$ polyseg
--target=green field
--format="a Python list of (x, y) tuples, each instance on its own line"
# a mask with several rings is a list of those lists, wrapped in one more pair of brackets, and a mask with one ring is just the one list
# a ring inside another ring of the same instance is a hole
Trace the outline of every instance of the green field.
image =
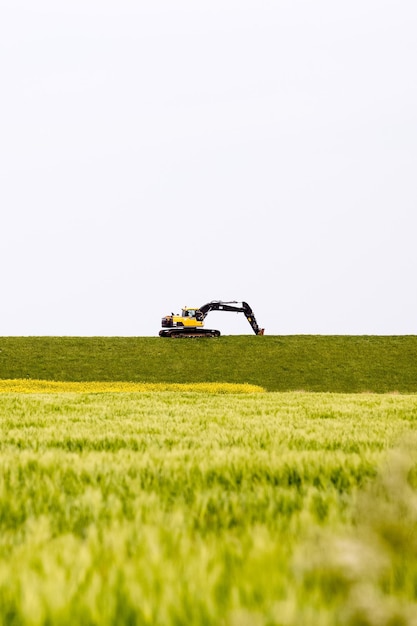
[(3, 624), (304, 624), (410, 624), (417, 596), (416, 484), (415, 447), (412, 443), (417, 417), (417, 396), (281, 393), (230, 395), (161, 392), (132, 394), (3, 394), (0, 398), (1, 423), (0, 542), (0, 603)]
[(382, 337), (378, 336), (227, 336), (211, 340), (172, 340), (155, 337), (120, 338), (114, 337), (0, 337), (0, 379), (26, 378), (68, 381), (124, 381), (188, 383), (193, 382), (215, 382), (250, 383), (262, 386), (271, 391), (288, 391), (292, 390), (350, 392), (417, 392), (417, 336)]
[[(107, 338), (0, 338), (0, 624), (4, 626), (130, 625), (311, 626), (416, 626), (417, 606), (417, 395), (412, 393), (415, 382), (414, 338), (228, 337), (207, 341)], [(235, 388), (216, 385), (165, 388), (160, 382), (231, 382), (296, 388), (325, 387), (332, 371), (337, 391), (368, 390), (391, 393), (266, 392), (243, 385)], [(68, 386), (44, 381), (141, 381), (160, 385), (150, 386), (82, 384)], [(311, 356), (302, 368), (302, 354)], [(227, 352), (238, 360), (227, 363)]]

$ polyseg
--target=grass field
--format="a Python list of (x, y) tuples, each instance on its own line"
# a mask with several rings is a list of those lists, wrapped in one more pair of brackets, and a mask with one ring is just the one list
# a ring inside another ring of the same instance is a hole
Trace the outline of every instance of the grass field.
[(414, 625), (417, 612), (417, 549), (416, 448), (414, 437), (417, 415), (417, 395), (277, 393), (227, 394), (188, 391), (133, 393), (1, 393), (0, 398), (0, 620), (3, 625), (183, 624), (258, 625)]
[(286, 391), (297, 390), (347, 393), (373, 391), (378, 393), (396, 391), (404, 393), (417, 392), (417, 336), (386, 337), (372, 336), (248, 336), (227, 336), (211, 340), (165, 340), (158, 337), (117, 338), (113, 337), (0, 337), (0, 379), (24, 378), (63, 381), (119, 381), (188, 383), (207, 382), (251, 383), (265, 388), (270, 391)]

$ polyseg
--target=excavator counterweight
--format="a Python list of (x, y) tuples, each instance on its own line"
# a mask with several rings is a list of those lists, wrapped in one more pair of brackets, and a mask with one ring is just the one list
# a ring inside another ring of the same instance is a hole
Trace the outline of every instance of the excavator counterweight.
[(259, 327), (251, 307), (245, 302), (240, 302), (232, 301), (226, 302), (214, 300), (198, 308), (184, 307), (180, 316), (173, 313), (162, 318), (162, 328), (159, 334), (160, 337), (181, 338), (214, 337), (219, 337), (221, 333), (217, 330), (209, 329), (204, 328), (204, 321), (207, 315), (211, 311), (215, 311), (243, 312), (256, 335), (264, 335), (264, 329)]

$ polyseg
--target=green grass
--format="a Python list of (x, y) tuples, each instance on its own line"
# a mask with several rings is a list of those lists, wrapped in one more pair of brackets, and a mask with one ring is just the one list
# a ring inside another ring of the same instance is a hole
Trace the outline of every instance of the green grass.
[(371, 391), (380, 393), (394, 391), (405, 393), (417, 392), (417, 336), (236, 336), (228, 336), (210, 340), (173, 340), (149, 337), (126, 338), (120, 337), (6, 337), (0, 338), (0, 379), (25, 378), (70, 381), (125, 381), (186, 383), (209, 382), (253, 383), (272, 391), (304, 390), (309, 391), (356, 392)]
[(417, 607), (417, 549), (416, 446), (413, 442), (417, 421), (417, 395), (271, 393), (247, 395), (160, 392), (136, 394), (5, 394), (0, 397), (0, 623), (9, 626), (147, 624), (151, 625), (302, 626), (412, 626)]

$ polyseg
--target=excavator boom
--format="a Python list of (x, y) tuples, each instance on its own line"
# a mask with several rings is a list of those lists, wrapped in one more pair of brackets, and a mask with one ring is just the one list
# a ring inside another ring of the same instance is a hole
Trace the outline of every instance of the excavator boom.
[(201, 308), (196, 313), (197, 320), (199, 311), (202, 315), (202, 319), (203, 321), (210, 311), (217, 310), (235, 312), (243, 312), (245, 315), (253, 330), (256, 335), (264, 335), (264, 330), (259, 327), (252, 309), (246, 302), (240, 302), (241, 306), (235, 301), (226, 302), (220, 301), (212, 301), (200, 307)]

